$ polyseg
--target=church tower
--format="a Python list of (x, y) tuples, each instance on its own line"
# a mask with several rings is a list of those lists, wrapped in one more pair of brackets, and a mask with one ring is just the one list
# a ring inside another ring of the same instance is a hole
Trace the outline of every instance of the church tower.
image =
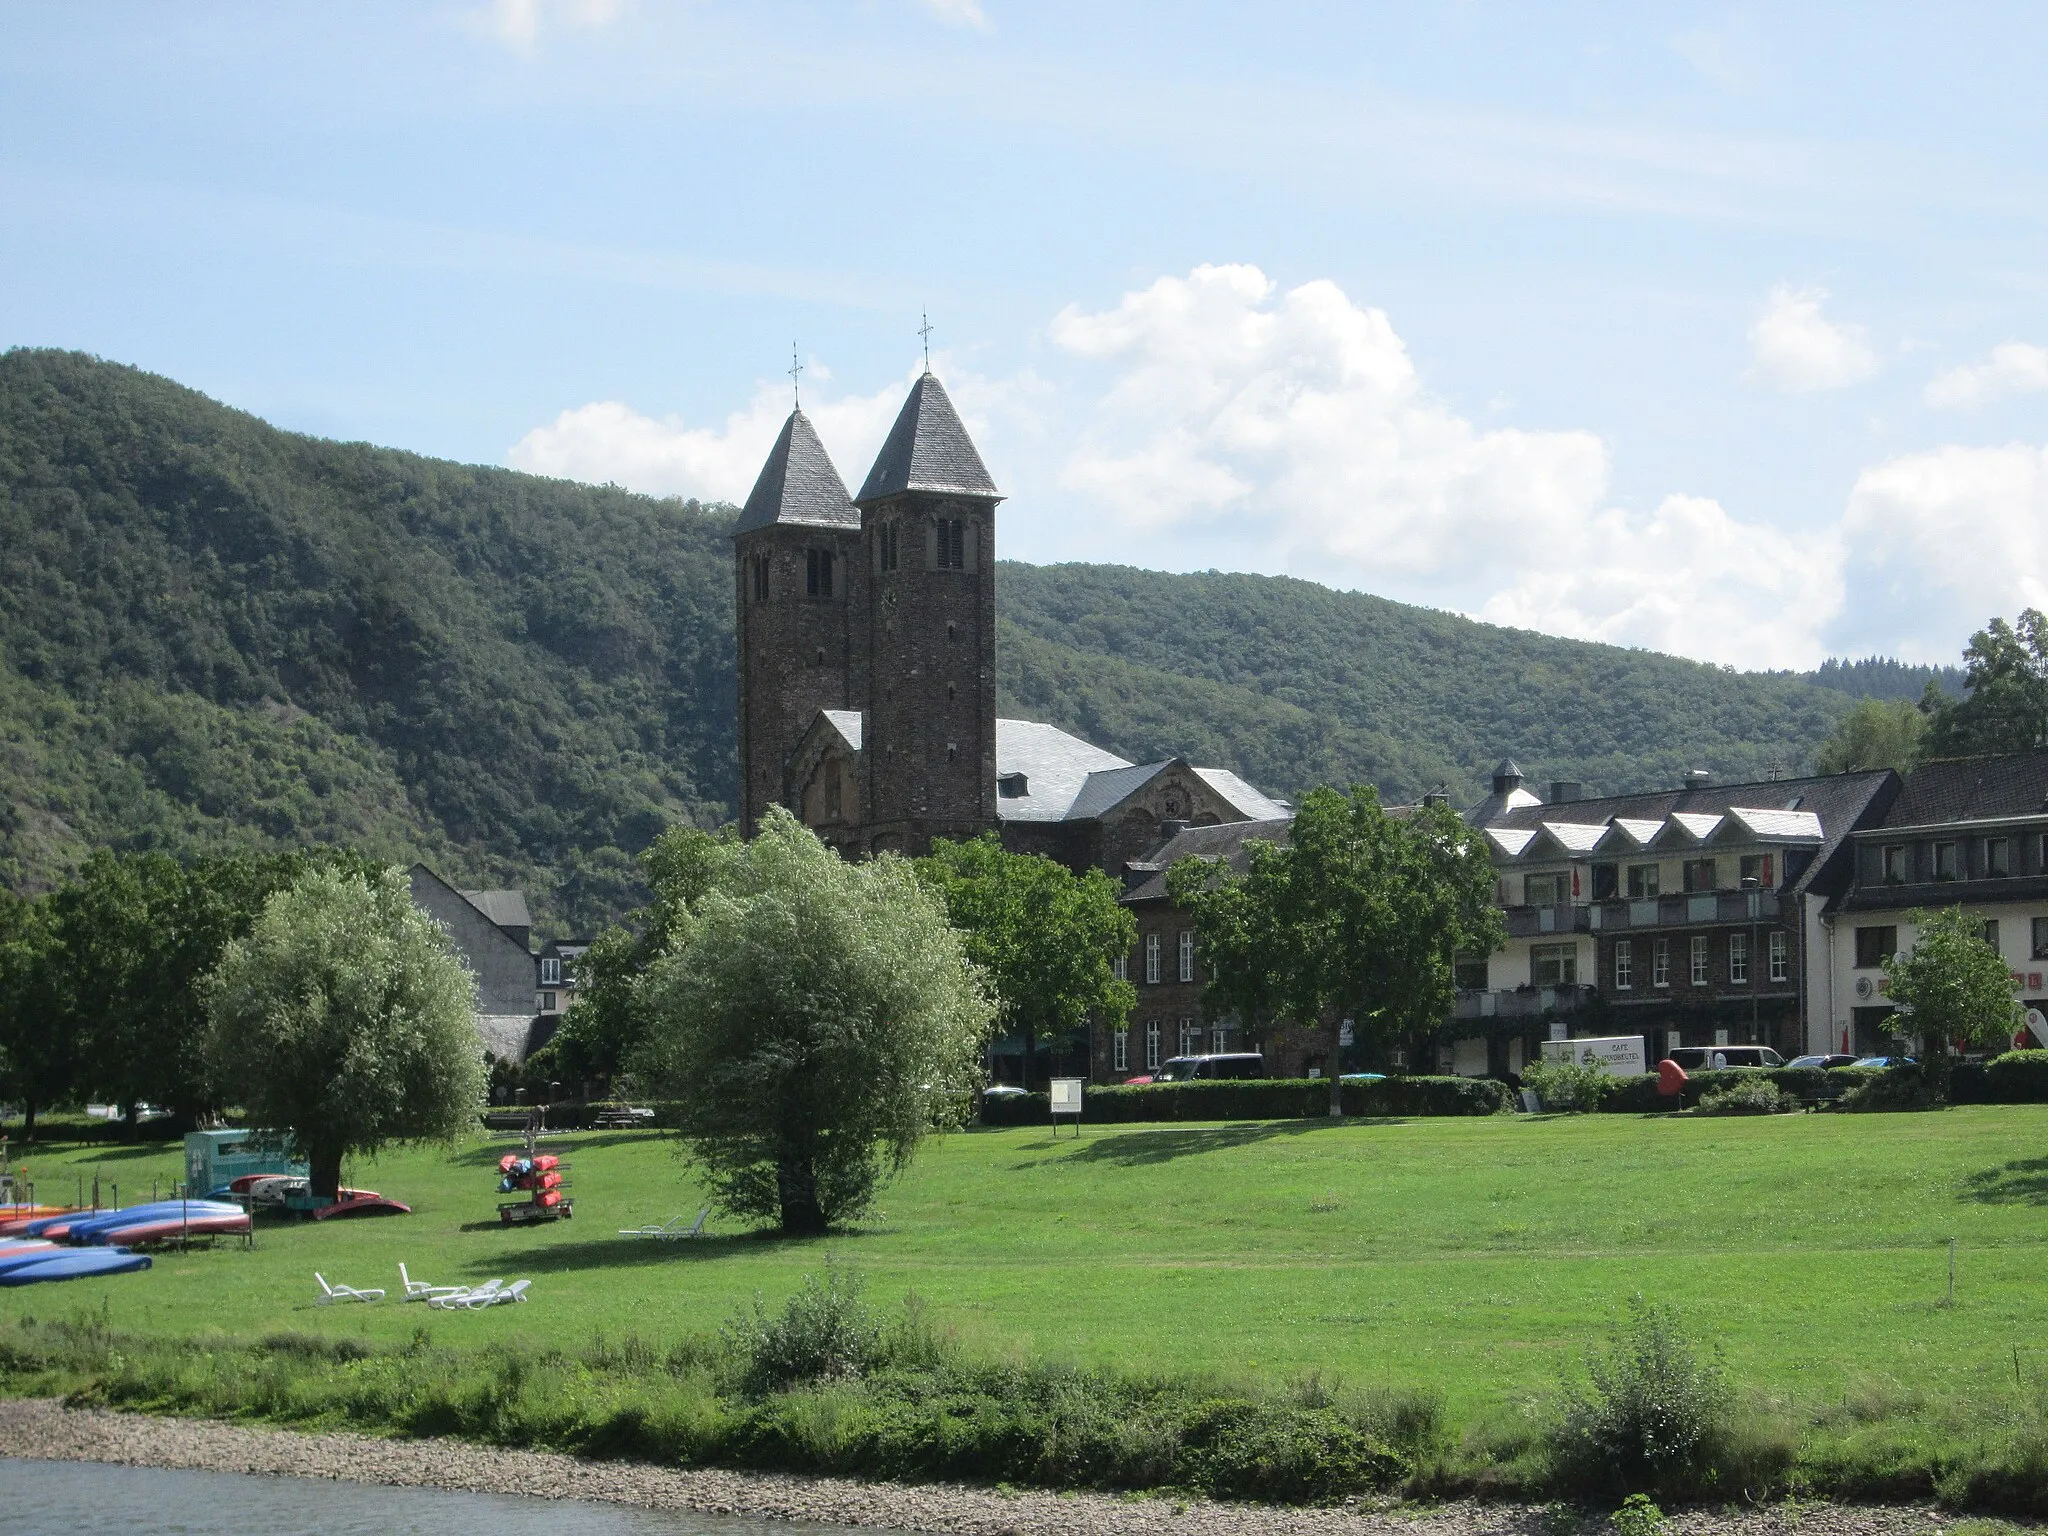
[(867, 694), (862, 761), (864, 819), (868, 849), (923, 854), (934, 837), (967, 838), (996, 827), (994, 512), (1001, 498), (943, 386), (928, 370), (915, 383), (855, 501), (859, 511), (865, 581), (864, 664), (857, 664), (853, 682)]
[(862, 521), (813, 426), (799, 409), (787, 419), (734, 528), (741, 821), (744, 834), (751, 838), (769, 804), (792, 804), (797, 790), (784, 780), (796, 743), (821, 709), (861, 709), (865, 701), (855, 695), (856, 636), (864, 631), (865, 572), (862, 567)]

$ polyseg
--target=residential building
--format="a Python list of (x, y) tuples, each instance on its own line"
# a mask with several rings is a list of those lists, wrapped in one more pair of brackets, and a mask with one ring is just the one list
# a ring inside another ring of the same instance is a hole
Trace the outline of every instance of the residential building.
[(587, 939), (548, 941), (541, 946), (535, 959), (536, 975), (536, 1013), (545, 1033), (550, 1033), (561, 1016), (567, 1013), (575, 1000), (581, 983), (577, 968), (592, 943)]
[[(1822, 919), (1823, 966), (1813, 1012), (1829, 1049), (1882, 1054), (1895, 1046), (1894, 1010), (1885, 995), (1883, 967), (1892, 956), (1911, 951), (1916, 933), (1913, 913), (1960, 905), (1973, 916), (2010, 969), (2016, 993), (2027, 1008), (2048, 1013), (2048, 751), (1930, 762), (1914, 769), (1879, 824), (1856, 831), (1850, 839), (1851, 879)], [(2030, 1044), (2048, 1045), (2048, 1033), (2037, 1033)]]
[(458, 890), (421, 862), (409, 871), (413, 903), (439, 922), (478, 980), (477, 1028), (487, 1050), (494, 1058), (517, 1062), (542, 1043), (554, 1025), (540, 1027), (536, 982), (538, 969), (531, 948), (532, 921), (523, 892), (512, 890)]
[(1513, 1075), (1538, 1054), (1542, 1040), (1595, 1035), (1643, 1035), (1652, 1061), (1677, 1044), (1767, 1043), (1788, 1056), (1830, 1046), (1809, 1005), (1811, 974), (1826, 971), (1823, 914), (1849, 883), (1852, 834), (1882, 818), (1900, 789), (1899, 775), (1882, 771), (1716, 786), (1706, 772), (1689, 773), (1680, 788), (1652, 793), (1587, 798), (1574, 783), (1552, 783), (1547, 799), (1526, 786), (1519, 766), (1507, 760), (1496, 769), (1492, 793), (1468, 814), (1489, 841), (1509, 939), (1502, 951), (1459, 964), (1459, 991), (1441, 1065), (1467, 1075)]

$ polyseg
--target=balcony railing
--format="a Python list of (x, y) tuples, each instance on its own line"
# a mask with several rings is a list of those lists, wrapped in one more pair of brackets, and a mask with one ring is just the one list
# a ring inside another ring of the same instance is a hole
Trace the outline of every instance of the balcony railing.
[(1552, 987), (1530, 987), (1508, 990), (1471, 990), (1458, 992), (1455, 997), (1451, 1016), (1454, 1020), (1536, 1018), (1574, 1013), (1590, 1000), (1595, 990), (1591, 985), (1566, 984)]
[(1582, 905), (1562, 904), (1551, 906), (1508, 908), (1505, 913), (1507, 930), (1509, 937), (1524, 937), (1536, 935), (1581, 933), (1588, 931), (1590, 909)]
[(1589, 907), (1591, 931), (1648, 929), (1709, 924), (1734, 924), (1777, 920), (1780, 912), (1779, 894), (1773, 889), (1666, 896), (1637, 901), (1612, 901), (1596, 903)]

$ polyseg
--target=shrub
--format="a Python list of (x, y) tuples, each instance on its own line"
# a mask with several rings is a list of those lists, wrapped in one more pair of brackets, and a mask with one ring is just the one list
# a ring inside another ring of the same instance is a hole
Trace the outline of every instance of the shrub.
[(1890, 1112), (1925, 1110), (1934, 1107), (1934, 1095), (1917, 1065), (1903, 1065), (1854, 1074), (1863, 1080), (1847, 1092), (1841, 1100), (1841, 1109), (1859, 1112)]
[(2007, 1052), (1981, 1064), (1958, 1064), (1954, 1069), (1951, 1082), (1951, 1097), (1957, 1103), (2013, 1104), (2048, 1102), (2048, 1050), (2022, 1050)]
[[(1085, 1090), (1083, 1121), (1088, 1124), (1318, 1118), (1327, 1114), (1330, 1093), (1326, 1079), (1268, 1079), (1143, 1085), (1108, 1085)], [(1419, 1076), (1391, 1077), (1372, 1083), (1346, 1083), (1342, 1090), (1346, 1114), (1366, 1116), (1445, 1116), (1488, 1115), (1512, 1110), (1515, 1100), (1506, 1085), (1490, 1079)], [(1049, 1098), (1041, 1092), (984, 1099), (981, 1123), (994, 1127), (1050, 1124)]]
[(1628, 1496), (1610, 1518), (1616, 1536), (1659, 1536), (1667, 1523), (1663, 1511), (1644, 1493), (1633, 1493)]
[(823, 1279), (807, 1274), (778, 1317), (769, 1315), (757, 1295), (750, 1311), (738, 1313), (720, 1330), (727, 1346), (740, 1363), (742, 1390), (757, 1396), (801, 1383), (861, 1377), (881, 1359), (883, 1330), (865, 1301), (863, 1281), (858, 1274), (829, 1263)]
[(1729, 1439), (1732, 1398), (1719, 1366), (1698, 1361), (1674, 1314), (1648, 1303), (1639, 1295), (1631, 1300), (1629, 1316), (1605, 1352), (1588, 1356), (1586, 1383), (1568, 1383), (1552, 1447), (1558, 1471), (1572, 1487), (1620, 1492), (1701, 1493), (1713, 1486), (1719, 1455)]
[(1700, 1114), (1765, 1114), (1778, 1112), (1787, 1106), (1778, 1086), (1759, 1072), (1737, 1082), (1716, 1088), (1702, 1095), (1697, 1108)]
[(1524, 1087), (1535, 1092), (1544, 1109), (1551, 1112), (1588, 1112), (1597, 1109), (1612, 1076), (1603, 1060), (1589, 1060), (1583, 1063), (1542, 1061), (1530, 1063), (1521, 1074)]

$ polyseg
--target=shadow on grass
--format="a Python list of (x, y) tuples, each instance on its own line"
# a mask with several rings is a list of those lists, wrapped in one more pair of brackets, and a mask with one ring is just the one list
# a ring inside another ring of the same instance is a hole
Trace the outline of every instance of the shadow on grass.
[(827, 1238), (786, 1238), (773, 1229), (666, 1241), (612, 1237), (539, 1246), (523, 1253), (513, 1249), (501, 1249), (491, 1256), (471, 1259), (464, 1265), (468, 1273), (482, 1277), (512, 1273), (558, 1273), (587, 1270), (629, 1269), (708, 1262), (743, 1255), (757, 1255), (785, 1250), (815, 1251), (822, 1265), (828, 1242), (836, 1253), (839, 1245), (863, 1235), (858, 1228), (832, 1232)]
[[(1184, 1157), (1234, 1149), (1281, 1137), (1295, 1137), (1363, 1123), (1391, 1126), (1406, 1123), (1399, 1117), (1348, 1116), (1341, 1120), (1325, 1118), (1241, 1123), (1198, 1127), (1173, 1127), (1107, 1132), (1100, 1128), (1084, 1128), (1084, 1138), (1078, 1142), (1057, 1142), (1051, 1138), (1028, 1144), (1026, 1150), (1043, 1151), (1066, 1148), (1066, 1161), (1126, 1167), (1156, 1165)], [(1093, 1130), (1099, 1139), (1087, 1140), (1088, 1130)]]
[[(676, 1139), (674, 1133), (663, 1131), (617, 1131), (591, 1134), (578, 1132), (542, 1133), (539, 1150), (544, 1154), (568, 1157), (584, 1151), (601, 1150), (619, 1146), (669, 1143)], [(455, 1154), (451, 1161), (457, 1165), (495, 1168), (506, 1154), (523, 1154), (523, 1140), (509, 1138)]]
[(2015, 1204), (2048, 1205), (2048, 1157), (2015, 1161), (1968, 1176), (1959, 1198), (1983, 1204)]

